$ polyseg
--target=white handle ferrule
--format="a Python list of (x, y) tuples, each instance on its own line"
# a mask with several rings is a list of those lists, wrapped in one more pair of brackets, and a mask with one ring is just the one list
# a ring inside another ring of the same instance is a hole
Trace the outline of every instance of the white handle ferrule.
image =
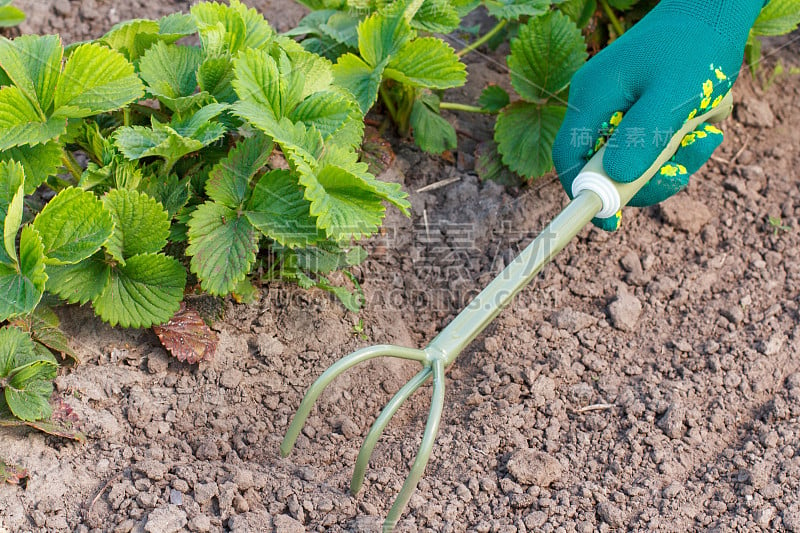
[(590, 190), (599, 196), (602, 201), (603, 208), (596, 216), (599, 218), (608, 218), (613, 216), (621, 209), (622, 205), (620, 195), (614, 183), (607, 177), (599, 173), (592, 171), (583, 171), (577, 176), (572, 185), (572, 193), (574, 198), (583, 190)]

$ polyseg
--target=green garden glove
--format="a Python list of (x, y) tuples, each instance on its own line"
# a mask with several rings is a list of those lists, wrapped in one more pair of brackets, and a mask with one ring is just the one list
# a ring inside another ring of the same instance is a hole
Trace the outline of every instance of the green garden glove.
[[(646, 171), (685, 121), (718, 105), (737, 77), (742, 64), (745, 44), (750, 30), (764, 4), (763, 0), (662, 0), (647, 16), (592, 59), (576, 73), (571, 83), (568, 110), (553, 147), (553, 160), (563, 186), (571, 198), (572, 182), (592, 154), (605, 143), (604, 168), (613, 181), (632, 182)], [(703, 165), (722, 141), (722, 131), (705, 123), (686, 137), (677, 153), (631, 201), (628, 205), (645, 206), (660, 202), (678, 192), (688, 184), (689, 176)], [(592, 220), (598, 226), (611, 232), (619, 227), (621, 216), (619, 212), (615, 217)]]

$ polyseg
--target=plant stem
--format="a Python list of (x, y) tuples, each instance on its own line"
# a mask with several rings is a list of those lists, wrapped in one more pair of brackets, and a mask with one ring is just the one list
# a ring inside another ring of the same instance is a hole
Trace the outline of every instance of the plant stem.
[(379, 91), (384, 104), (391, 117), (393, 122), (397, 123), (397, 109), (394, 102), (386, 89), (385, 85), (381, 84)]
[(125, 107), (123, 110), (123, 123), (125, 127), (126, 127), (130, 126), (131, 120), (131, 112), (130, 107)]
[(453, 102), (441, 102), (439, 106), (440, 109), (444, 109), (458, 111), (487, 114), (492, 114), (492, 112), (483, 108), (476, 106), (466, 104), (462, 104)]
[(620, 37), (625, 31), (610, 5), (608, 4), (607, 0), (598, 0), (604, 11), (608, 17), (612, 26), (617, 34), (617, 37)]
[(83, 171), (80, 166), (80, 165), (71, 152), (67, 150), (64, 150), (62, 156), (62, 162), (63, 164), (74, 178), (75, 178), (76, 182), (80, 181)]
[(505, 27), (508, 21), (506, 20), (501, 20), (488, 32), (467, 46), (463, 48), (456, 53), (457, 57), (462, 57), (467, 54), (476, 49), (491, 39)]

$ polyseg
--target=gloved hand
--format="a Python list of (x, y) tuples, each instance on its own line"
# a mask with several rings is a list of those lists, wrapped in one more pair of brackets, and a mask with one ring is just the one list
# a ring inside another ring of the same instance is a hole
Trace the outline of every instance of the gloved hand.
[[(670, 139), (686, 120), (714, 108), (730, 89), (740, 70), (748, 33), (764, 4), (763, 0), (663, 0), (638, 23), (592, 59), (576, 73), (571, 83), (568, 110), (553, 147), (553, 160), (563, 186), (571, 198), (572, 182), (593, 152), (605, 143), (604, 168), (614, 181), (629, 182), (641, 176), (662, 151)], [(685, 137), (677, 153), (631, 201), (628, 205), (645, 206), (660, 202), (684, 188), (688, 184), (689, 176), (703, 165), (722, 141), (722, 131), (705, 124)], [(621, 216), (620, 212), (614, 217), (592, 221), (599, 227), (611, 231), (619, 227)]]

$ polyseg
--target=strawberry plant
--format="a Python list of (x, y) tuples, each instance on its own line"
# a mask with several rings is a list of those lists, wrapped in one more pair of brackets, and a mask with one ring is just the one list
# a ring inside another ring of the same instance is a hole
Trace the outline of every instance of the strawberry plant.
[[(190, 13), (121, 22), (95, 41), (64, 47), (58, 36), (23, 36), (13, 40), (0, 37), (0, 220), (4, 226), (0, 256), (0, 346), (0, 425), (27, 423), (55, 432), (59, 426), (49, 423), (49, 398), (57, 366), (50, 349), (74, 357), (54, 317), (41, 302), (55, 297), (68, 303), (89, 304), (100, 318), (114, 326), (148, 327), (166, 323), (179, 311), (189, 280), (211, 295), (254, 296), (252, 281), (280, 278), (333, 293), (352, 311), (361, 306), (360, 286), (352, 275), (337, 278), (355, 289), (334, 284), (332, 273), (363, 262), (366, 253), (355, 242), (378, 231), (389, 203), (407, 214), (410, 205), (399, 185), (379, 181), (358, 158), (364, 133), (363, 110), (350, 85), (339, 83), (335, 65), (287, 37), (277, 35), (262, 15), (235, 0), (226, 5), (204, 1), (193, 6)], [(412, 39), (405, 18), (389, 19), (405, 32), (397, 48)], [(401, 54), (394, 64), (398, 73), (415, 74), (402, 66), (408, 57)], [(381, 52), (384, 69), (396, 53)], [(187, 36), (197, 36), (196, 45), (177, 43)], [(200, 343), (210, 355), (214, 344), (201, 337)], [(173, 323), (159, 331), (169, 337)], [(180, 354), (189, 361), (197, 354)]]
[(7, 27), (12, 27), (18, 25), (24, 21), (26, 17), (23, 11), (11, 5), (10, 6), (12, 0), (0, 0), (0, 28)]
[(472, 10), (468, 2), (421, 0), (399, 2), (368, 2), (358, 6), (351, 2), (303, 2), (317, 11), (313, 12), (289, 35), (304, 35), (303, 44), (307, 49), (323, 53), (335, 61), (334, 72), (336, 82), (354, 95), (363, 113), (367, 112), (379, 98), (401, 134), (406, 136), (413, 130), (416, 143), (426, 151), (436, 154), (455, 147), (456, 135), (451, 125), (439, 115), (439, 100), (432, 92), (460, 86), (466, 82), (466, 69), (452, 48), (441, 39), (420, 33), (453, 31), (460, 23), (460, 17)]
[[(96, 41), (63, 48), (58, 36), (30, 36), (0, 40), (0, 173), (4, 181), (5, 252), (0, 258), (0, 284), (9, 298), (0, 299), (0, 321), (32, 312), (46, 290), (70, 303), (91, 303), (97, 315), (114, 326), (147, 327), (165, 322), (179, 309), (190, 270), (202, 289), (213, 295), (252, 295), (249, 277), (258, 261), (260, 271), (333, 292), (355, 310), (354, 294), (327, 281), (328, 263), (297, 259), (321, 254), (349, 259), (336, 262), (333, 269), (346, 268), (364, 257), (352, 243), (377, 231), (389, 202), (406, 213), (410, 205), (399, 185), (377, 181), (357, 155), (363, 136), (363, 112), (348, 88), (337, 83), (332, 62), (277, 34), (259, 13), (234, 0), (228, 5), (206, 2), (193, 5), (190, 14), (175, 14), (156, 21), (140, 19), (120, 23)], [(43, 183), (56, 194), (43, 206), (31, 195)], [(187, 36), (198, 35), (200, 45), (181, 45), (176, 42)], [(27, 201), (26, 224), (21, 215)]]

